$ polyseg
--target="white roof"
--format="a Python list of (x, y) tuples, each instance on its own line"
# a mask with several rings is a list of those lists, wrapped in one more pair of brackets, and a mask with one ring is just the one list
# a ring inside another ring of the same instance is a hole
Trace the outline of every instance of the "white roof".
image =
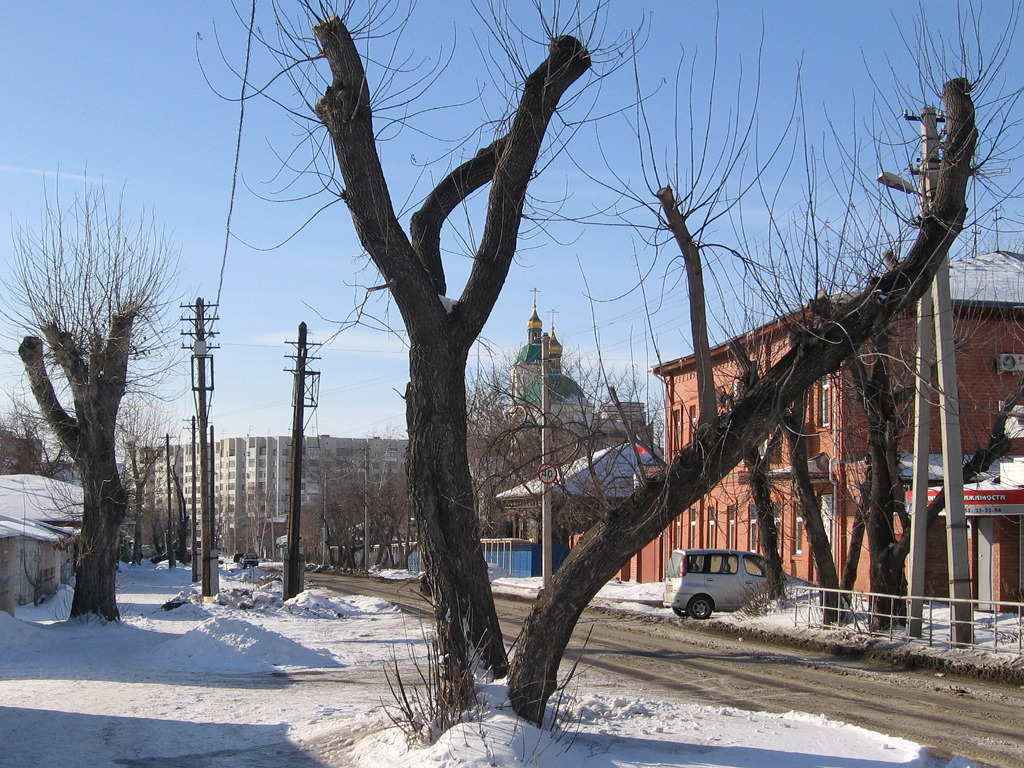
[[(929, 454), (928, 471), (928, 483), (941, 483), (944, 478), (943, 470), (944, 460), (943, 454)], [(900, 457), (900, 478), (909, 483), (913, 477), (914, 455), (904, 452)], [(999, 477), (999, 462), (995, 462), (985, 472), (981, 473), (982, 478)], [(961, 467), (972, 458), (972, 454), (964, 454), (961, 459)]]
[(0, 516), (19, 521), (57, 521), (80, 522), (82, 515), (82, 486), (33, 475), (0, 475)]
[(47, 541), (57, 541), (67, 536), (57, 529), (47, 525), (33, 521), (0, 516), (0, 539), (21, 536), (28, 538)]
[(976, 255), (950, 264), (950, 279), (951, 295), (954, 301), (970, 304), (1001, 305), (1024, 305), (1024, 254), (1004, 251)]
[[(566, 492), (571, 495), (579, 495), (589, 490), (593, 491), (596, 484), (600, 484), (604, 495), (615, 498), (625, 498), (632, 494), (639, 482), (634, 451), (631, 445), (627, 443), (595, 452), (592, 458), (584, 456), (562, 470), (555, 486), (556, 490)], [(497, 499), (510, 499), (540, 496), (544, 487), (538, 478), (497, 494)], [(657, 462), (641, 447), (641, 456), (645, 469), (658, 466)]]

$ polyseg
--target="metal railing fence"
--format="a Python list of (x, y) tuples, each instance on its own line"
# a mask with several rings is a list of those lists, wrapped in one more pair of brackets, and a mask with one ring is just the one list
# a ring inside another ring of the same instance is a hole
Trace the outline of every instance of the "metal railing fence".
[[(935, 647), (973, 647), (997, 653), (1024, 654), (1024, 603), (1001, 601), (957, 600), (952, 598), (896, 596), (867, 592), (823, 589), (818, 586), (790, 586), (787, 590), (795, 626), (852, 628), (856, 632)], [(970, 619), (968, 625), (957, 618), (956, 606), (969, 605)], [(920, 619), (914, 615), (913, 608), (919, 608)]]

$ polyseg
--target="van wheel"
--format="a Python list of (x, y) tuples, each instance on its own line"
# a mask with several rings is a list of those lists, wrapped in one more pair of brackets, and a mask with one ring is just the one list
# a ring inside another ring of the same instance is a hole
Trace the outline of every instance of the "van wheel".
[(682, 618), (686, 618), (688, 614), (684, 608), (676, 606), (672, 606), (672, 610), (678, 617)]
[(687, 605), (686, 611), (689, 616), (695, 619), (702, 620), (708, 619), (712, 614), (714, 608), (712, 599), (706, 595), (696, 595), (690, 599)]

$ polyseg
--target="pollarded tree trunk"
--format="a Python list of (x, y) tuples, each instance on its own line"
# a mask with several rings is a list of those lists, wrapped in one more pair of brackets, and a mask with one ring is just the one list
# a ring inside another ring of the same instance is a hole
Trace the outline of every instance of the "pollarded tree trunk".
[[(475, 649), (494, 672), (503, 675), (507, 660), (488, 583), (476, 525), (466, 447), (465, 372), (468, 351), (482, 329), (501, 290), (516, 251), (526, 195), (549, 123), (565, 91), (590, 68), (590, 57), (584, 45), (570, 35), (551, 39), (546, 61), (527, 77), (508, 131), (443, 178), (412, 217), (409, 236), (399, 225), (377, 151), (370, 91), (359, 50), (341, 17), (333, 16), (313, 28), (333, 80), (314, 110), (329, 131), (345, 186), (344, 199), (361, 242), (384, 279), (403, 318), (410, 341), (410, 381), (406, 397), (410, 447), (407, 468), (413, 502), (421, 532), (428, 587), (433, 600), (447, 677), (468, 668), (470, 649)], [(467, 284), (453, 308), (446, 307), (447, 284), (441, 254), (441, 229), (451, 213), (474, 192), (490, 184), (484, 225)]]
[(881, 347), (869, 373), (862, 360), (854, 360), (851, 366), (855, 374), (854, 379), (866, 414), (869, 470), (862, 493), (864, 529), (868, 539), (870, 591), (885, 596), (873, 599), (872, 625), (880, 630), (888, 628), (897, 603), (888, 596), (898, 596), (905, 592), (903, 561), (897, 554), (895, 520), (899, 517), (906, 521), (903, 497), (903, 486), (899, 477), (898, 463), (900, 431), (898, 403), (887, 362), (888, 356), (883, 333)]
[(777, 505), (773, 499), (770, 478), (768, 474), (772, 444), (779, 438), (772, 436), (763, 452), (757, 445), (752, 446), (743, 459), (750, 476), (750, 483), (757, 521), (759, 546), (766, 562), (767, 594), (770, 599), (780, 599), (784, 594), (785, 573), (780, 552), (778, 528), (776, 520)]
[(407, 392), (407, 415), (410, 439), (407, 461), (415, 517), (419, 522), (424, 560), (429, 564), (425, 582), (433, 603), (437, 622), (445, 627), (453, 644), (462, 652), (452, 660), (463, 665), (474, 650), (499, 677), (507, 673), (507, 659), (487, 577), (487, 569), (480, 544), (466, 449), (465, 365), (467, 351), (453, 351), (451, 345), (435, 342), (429, 345), (413, 344), (410, 351), (410, 382)]
[(683, 511), (712, 489), (780, 422), (783, 410), (824, 375), (838, 370), (857, 348), (887, 326), (896, 314), (920, 298), (961, 229), (966, 215), (966, 192), (977, 141), (971, 85), (965, 78), (947, 82), (942, 95), (946, 107), (948, 136), (933, 207), (922, 221), (918, 238), (905, 259), (838, 308), (832, 318), (804, 337), (745, 393), (731, 412), (697, 431), (691, 444), (676, 454), (670, 466), (642, 486), (632, 497), (608, 512), (583, 538), (556, 573), (524, 623), (509, 676), (512, 705), (517, 713), (534, 723), (543, 723), (547, 700), (556, 689), (559, 663), (580, 614), (602, 586), (641, 548), (662, 532)]
[[(772, 490), (769, 472), (772, 453), (781, 437), (776, 429), (763, 445), (752, 444), (746, 451), (743, 460), (749, 475), (749, 481), (756, 514), (759, 546), (766, 563), (766, 584), (767, 596), (771, 599), (779, 599), (784, 595), (785, 575), (780, 552), (777, 519), (777, 506), (772, 497)], [(739, 340), (735, 339), (730, 342), (730, 352), (740, 368), (743, 391), (749, 391), (758, 381), (760, 373)]]
[(92, 461), (92, 466), (83, 472), (83, 522), (75, 567), (76, 581), (70, 616), (74, 617), (95, 613), (113, 622), (120, 618), (115, 598), (115, 583), (120, 541), (121, 525), (128, 511), (127, 497), (116, 469), (112, 461)]
[(88, 189), (69, 206), (47, 205), (40, 232), (24, 228), (16, 233), (14, 303), (19, 306), (18, 318), (28, 332), (18, 349), (39, 413), (74, 463), (83, 484), (83, 518), (76, 570), (77, 578), (71, 617), (94, 614), (110, 621), (118, 620), (114, 581), (120, 526), (127, 514), (127, 496), (116, 464), (115, 426), (128, 381), (129, 363), (147, 354), (132, 343), (134, 332), (146, 337), (146, 348), (155, 349), (161, 336), (160, 319), (173, 270), (174, 250), (145, 218), (133, 222), (119, 205), (108, 205), (102, 192)]
[[(796, 399), (791, 410), (783, 419), (788, 441), (792, 478), (791, 482), (794, 495), (798, 502), (810, 543), (818, 584), (826, 589), (835, 590), (840, 587), (830, 541), (825, 528), (818, 499), (814, 492), (808, 464), (807, 436), (804, 430), (808, 396), (806, 392)], [(834, 592), (824, 593), (823, 602), (825, 609), (824, 619), (827, 624), (837, 622), (838, 595)]]

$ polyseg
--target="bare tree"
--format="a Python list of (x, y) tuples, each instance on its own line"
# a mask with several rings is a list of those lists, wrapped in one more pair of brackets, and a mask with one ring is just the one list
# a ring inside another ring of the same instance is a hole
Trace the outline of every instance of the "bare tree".
[[(433, 601), (449, 680), (463, 677), (469, 667), (470, 647), (475, 648), (490, 669), (500, 676), (508, 666), (479, 541), (467, 458), (465, 373), (468, 354), (496, 302), (516, 251), (527, 187), (532, 179), (549, 124), (565, 91), (590, 68), (590, 54), (581, 42), (569, 35), (553, 38), (547, 59), (525, 78), (513, 117), (492, 142), (444, 177), (413, 216), (409, 234), (401, 227), (393, 207), (377, 147), (370, 88), (359, 48), (343, 18), (335, 16), (323, 19), (313, 28), (321, 53), (330, 68), (332, 81), (314, 110), (327, 128), (345, 185), (344, 199), (365, 250), (385, 280), (404, 321), (410, 343), (410, 380), (406, 393), (409, 448), (407, 468), (424, 557), (427, 587)], [(487, 209), (470, 276), (456, 303), (447, 303), (448, 288), (441, 256), (441, 229), (452, 212), (474, 192), (490, 184)]]
[(967, 212), (966, 192), (978, 139), (970, 81), (956, 78), (945, 84), (942, 96), (946, 110), (948, 136), (933, 209), (921, 220), (918, 238), (904, 260), (839, 306), (832, 319), (804, 335), (734, 405), (731, 411), (698, 430), (690, 444), (677, 453), (668, 469), (641, 488), (631, 499), (609, 512), (572, 551), (525, 621), (509, 676), (513, 706), (520, 715), (537, 724), (543, 721), (546, 702), (557, 686), (557, 666), (578, 618), (598, 590), (641, 547), (665, 529), (679, 511), (690, 506), (711, 489), (780, 423), (783, 411), (822, 376), (835, 371), (865, 342), (921, 296), (962, 227)]
[(117, 468), (115, 431), (119, 407), (128, 388), (153, 372), (143, 362), (160, 347), (161, 321), (174, 273), (175, 251), (144, 213), (137, 221), (128, 216), (120, 199), (110, 207), (102, 190), (88, 188), (70, 204), (47, 203), (39, 232), (23, 226), (15, 232), (15, 292), (8, 315), (29, 333), (18, 348), (40, 413), (74, 463), (83, 483), (83, 518), (81, 536), (75, 563), (76, 585), (70, 617), (95, 614), (111, 621), (118, 620), (114, 578), (121, 523), (127, 515), (128, 496)]
[[(552, 511), (553, 543), (566, 546), (574, 534), (581, 534), (621, 496), (626, 479), (604, 462), (599, 470), (594, 463), (602, 450), (624, 445), (635, 439), (651, 459), (637, 461), (629, 447), (629, 479), (631, 488), (636, 465), (656, 464), (660, 458), (646, 414), (651, 406), (637, 407), (640, 388), (635, 372), (627, 370), (608, 371), (580, 360), (575, 354), (558, 355), (555, 373), (550, 373), (554, 402), (551, 413), (551, 462), (560, 469)], [(512, 361), (499, 359), (476, 367), (468, 386), (469, 457), (480, 524), (488, 537), (523, 536), (526, 528), (540, 532), (540, 488), (536, 486), (536, 470), (542, 461), (540, 433), (541, 416), (538, 389), (539, 369), (533, 382), (513, 383)], [(621, 389), (631, 411), (620, 414), (609, 397)], [(565, 471), (572, 466), (583, 467), (568, 489)], [(499, 493), (515, 489), (515, 498), (499, 502)]]
[(133, 559), (138, 560), (141, 556), (141, 549), (147, 520), (157, 514), (148, 495), (153, 491), (154, 472), (159, 462), (163, 461), (161, 452), (164, 435), (167, 431), (168, 419), (167, 415), (145, 403), (144, 399), (130, 395), (119, 410), (116, 433), (117, 445), (124, 467), (122, 481), (129, 498), (129, 507), (135, 522)]

